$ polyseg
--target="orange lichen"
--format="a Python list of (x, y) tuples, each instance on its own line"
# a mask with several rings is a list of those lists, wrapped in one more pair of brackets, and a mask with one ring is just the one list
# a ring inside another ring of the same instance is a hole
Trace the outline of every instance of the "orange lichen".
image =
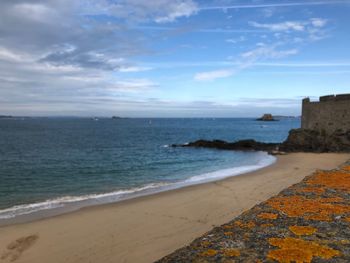
[(339, 203), (344, 202), (344, 199), (340, 197), (329, 197), (327, 198), (322, 198), (318, 199), (320, 202), (325, 203)]
[(232, 232), (224, 232), (224, 235), (227, 236), (232, 236), (235, 234)]
[(271, 224), (263, 224), (260, 226), (264, 228), (268, 227), (272, 227), (275, 225)]
[(314, 193), (319, 195), (324, 193), (325, 191), (325, 189), (318, 187), (304, 187), (306, 188), (302, 188), (297, 190), (298, 192), (309, 193)]
[(323, 221), (328, 221), (328, 222), (332, 220), (332, 219), (329, 215), (322, 213), (318, 214), (316, 214), (304, 216), (304, 219), (308, 220)]
[(344, 166), (343, 165), (342, 170), (350, 172), (350, 166)]
[(200, 245), (203, 247), (208, 247), (210, 244), (210, 242), (206, 240), (207, 241), (202, 241)]
[(340, 252), (331, 248), (324, 246), (312, 241), (306, 241), (301, 239), (288, 237), (286, 238), (271, 238), (267, 241), (272, 245), (280, 248), (280, 249), (269, 252), (268, 257), (269, 258), (276, 260), (279, 262), (295, 262), (299, 263), (306, 262), (311, 262), (313, 257), (319, 257), (323, 259), (329, 259), (334, 257), (340, 255)]
[(331, 215), (342, 214), (350, 212), (350, 206), (348, 205), (330, 203), (333, 201), (339, 202), (341, 198), (324, 198), (310, 199), (300, 196), (294, 195), (296, 196), (288, 196), (276, 197), (271, 199), (267, 201), (267, 204), (277, 210), (282, 212), (286, 214), (290, 217), (298, 217), (303, 216), (310, 219), (319, 218), (318, 220), (326, 219), (324, 221), (328, 221)]
[(199, 256), (210, 257), (217, 255), (218, 252), (216, 250), (212, 249), (209, 249), (205, 251), (199, 254), (201, 255)]
[(267, 219), (274, 220), (278, 218), (278, 214), (270, 213), (262, 213), (257, 216), (262, 219)]
[(237, 249), (223, 249), (222, 252), (225, 257), (235, 257), (240, 256), (240, 251)]
[(288, 263), (294, 262), (298, 263), (311, 262), (312, 258), (312, 253), (308, 251), (304, 251), (299, 249), (281, 249), (277, 250), (274, 250), (269, 252), (267, 256), (268, 258), (273, 259), (279, 262)]
[(232, 229), (234, 227), (231, 225), (224, 225), (223, 228), (226, 229)]
[(290, 225), (289, 230), (292, 232), (296, 235), (300, 236), (303, 235), (311, 235), (317, 231), (317, 229), (313, 227), (309, 226), (291, 226)]
[(339, 243), (343, 245), (347, 245), (350, 244), (350, 241), (348, 240), (342, 239), (344, 240), (340, 240)]
[(235, 225), (242, 228), (246, 228), (250, 229), (254, 227), (255, 227), (255, 223), (252, 221), (248, 221), (250, 222), (245, 223), (239, 220), (239, 221), (234, 222)]
[(329, 171), (318, 171), (313, 177), (308, 180), (307, 179), (307, 184), (310, 185), (318, 185), (333, 189), (340, 190), (348, 192), (350, 192), (350, 173), (348, 169), (348, 167), (344, 167), (343, 170)]

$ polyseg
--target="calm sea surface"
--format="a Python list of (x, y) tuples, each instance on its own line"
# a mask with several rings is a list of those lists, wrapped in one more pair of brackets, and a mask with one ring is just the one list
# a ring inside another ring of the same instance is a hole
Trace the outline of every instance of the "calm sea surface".
[(131, 197), (217, 179), (257, 169), (272, 163), (275, 159), (263, 152), (240, 152), (183, 148), (172, 148), (166, 146), (175, 143), (184, 143), (200, 139), (219, 139), (231, 141), (250, 138), (266, 142), (281, 142), (286, 138), (290, 129), (300, 127), (300, 119), (286, 119), (276, 122), (259, 122), (252, 119), (105, 119), (94, 120), (87, 118), (25, 118), (23, 119), (0, 119), (0, 219), (6, 219), (39, 211), (58, 208), (80, 203), (80, 207), (86, 205), (111, 202)]

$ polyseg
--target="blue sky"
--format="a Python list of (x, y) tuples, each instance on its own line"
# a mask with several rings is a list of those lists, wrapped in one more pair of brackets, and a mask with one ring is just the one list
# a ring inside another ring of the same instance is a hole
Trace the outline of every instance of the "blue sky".
[(268, 112), (285, 115), (300, 115), (301, 98), (309, 96), (315, 99), (322, 95), (350, 92), (350, 0), (265, 1), (261, 0), (242, 1), (218, 0), (209, 1), (189, 0), (119, 0), (82, 0), (76, 1), (60, 0), (2, 0), (0, 6), (0, 114), (40, 116), (107, 116), (116, 115), (130, 117), (253, 117)]

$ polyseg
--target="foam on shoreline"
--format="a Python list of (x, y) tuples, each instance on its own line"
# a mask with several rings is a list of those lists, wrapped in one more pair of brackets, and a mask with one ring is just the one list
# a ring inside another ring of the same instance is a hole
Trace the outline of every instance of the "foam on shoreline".
[(46, 217), (57, 215), (77, 210), (84, 207), (112, 203), (133, 198), (180, 188), (192, 185), (200, 184), (220, 180), (229, 177), (247, 173), (263, 168), (272, 164), (276, 161), (276, 158), (264, 152), (258, 152), (261, 154), (261, 158), (251, 165), (229, 168), (193, 176), (178, 182), (169, 183), (162, 182), (149, 184), (135, 188), (119, 190), (107, 193), (82, 195), (78, 196), (66, 196), (35, 203), (18, 205), (8, 208), (0, 210), (0, 225), (20, 222), (24, 222)]

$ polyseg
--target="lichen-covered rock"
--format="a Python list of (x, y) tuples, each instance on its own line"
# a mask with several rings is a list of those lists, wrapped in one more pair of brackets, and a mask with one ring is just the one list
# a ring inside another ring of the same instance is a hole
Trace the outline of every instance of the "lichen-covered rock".
[(350, 262), (350, 163), (336, 170), (326, 171), (317, 171), (299, 183), (284, 190), (279, 194), (245, 212), (234, 220), (214, 229), (193, 241), (190, 245), (180, 249), (158, 261), (159, 263), (198, 262), (272, 262), (298, 263), (317, 262)]

